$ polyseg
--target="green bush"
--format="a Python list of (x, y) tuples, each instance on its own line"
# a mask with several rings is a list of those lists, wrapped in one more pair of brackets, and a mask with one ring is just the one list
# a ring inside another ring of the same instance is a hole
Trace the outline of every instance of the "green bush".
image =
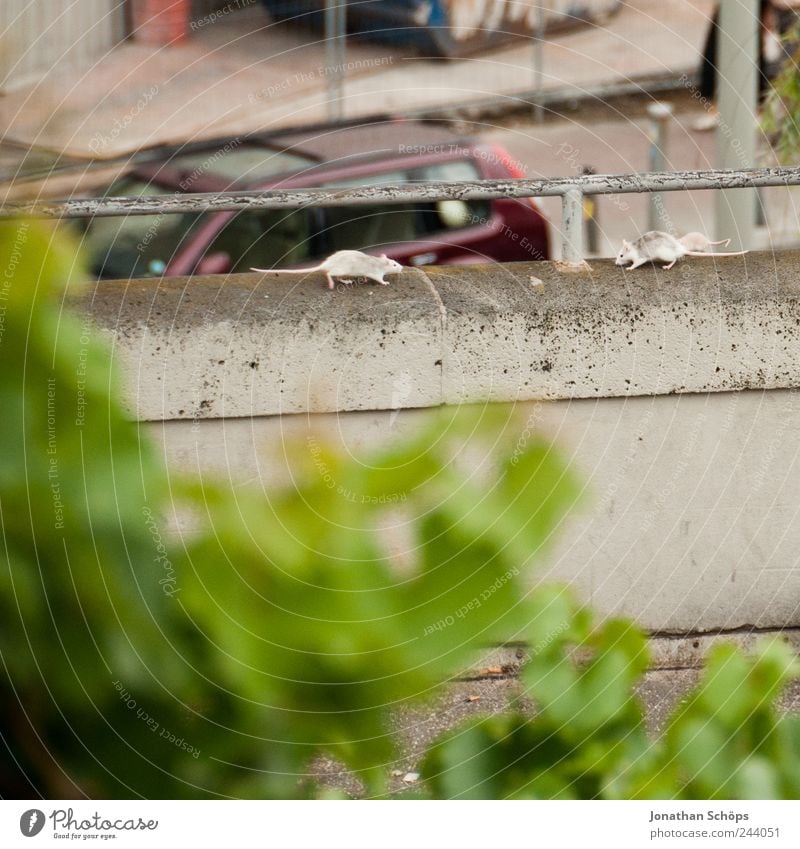
[[(773, 699), (796, 669), (785, 647), (770, 645), (751, 660), (726, 647), (712, 656), (702, 685), (676, 712), (662, 738), (649, 739), (634, 688), (648, 664), (644, 637), (627, 621), (598, 623), (561, 588), (530, 587), (526, 575), (577, 497), (578, 487), (550, 445), (527, 434), (508, 442), (513, 413), (502, 406), (439, 411), (415, 437), (357, 465), (320, 440), (289, 450), (293, 485), (263, 491), (171, 476), (150, 444), (124, 413), (107, 349), (64, 305), (76, 255), (73, 247), (52, 240), (48, 231), (25, 222), (0, 227), (0, 352), (6, 365), (0, 376), (6, 431), (0, 450), (0, 657), (0, 724), (9, 764), (0, 774), (3, 797), (292, 797), (325, 793), (314, 780), (314, 759), (325, 754), (352, 769), (370, 795), (382, 795), (399, 749), (391, 725), (398, 708), (430, 705), (449, 679), (469, 666), (483, 647), (501, 640), (525, 640), (532, 649), (518, 688), (537, 710), (472, 721), (442, 737), (424, 758), (422, 792), (438, 797), (569, 798), (797, 796), (798, 721), (776, 718)], [(400, 523), (408, 537), (401, 556), (387, 544), (386, 526)]]
[(598, 626), (585, 610), (571, 609), (565, 594), (555, 594), (550, 619), (571, 622), (533, 656), (522, 672), (521, 691), (536, 700), (536, 715), (517, 713), (469, 722), (447, 734), (433, 746), (423, 765), (423, 775), (436, 798), (619, 799), (700, 799), (797, 798), (800, 793), (800, 717), (779, 718), (773, 703), (782, 689), (798, 672), (795, 655), (779, 640), (765, 640), (752, 658), (745, 658), (734, 645), (720, 645), (711, 653), (702, 680), (689, 698), (674, 710), (664, 734), (654, 740), (647, 736), (641, 705), (632, 692), (648, 663), (644, 638), (629, 622), (614, 620)]
[(800, 20), (783, 37), (784, 46), (788, 55), (772, 84), (761, 111), (761, 127), (770, 139), (773, 153), (780, 163), (789, 165), (797, 164), (800, 154)]

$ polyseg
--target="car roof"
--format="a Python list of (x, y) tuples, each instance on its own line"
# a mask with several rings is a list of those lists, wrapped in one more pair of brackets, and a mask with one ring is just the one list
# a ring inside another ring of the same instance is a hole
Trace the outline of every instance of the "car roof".
[(439, 146), (456, 148), (468, 142), (445, 126), (430, 122), (399, 120), (385, 120), (376, 122), (351, 126), (322, 128), (310, 131), (289, 132), (270, 139), (270, 147), (277, 142), (284, 148), (290, 148), (320, 162), (336, 162), (344, 159), (361, 161), (366, 159), (414, 155)]
[[(345, 166), (434, 152), (457, 151), (473, 146), (476, 142), (456, 133), (443, 124), (430, 121), (382, 117), (371, 122), (340, 125), (322, 124), (318, 126), (274, 132), (253, 132), (244, 137), (225, 137), (176, 145), (144, 149), (133, 155), (117, 159), (93, 162), (61, 156), (53, 162), (51, 157), (41, 162), (36, 149), (15, 151), (8, 164), (0, 156), (0, 171), (9, 171), (0, 177), (14, 183), (20, 196), (62, 196), (73, 193), (79, 184), (93, 191), (125, 175), (149, 178), (160, 175), (157, 181), (166, 187), (177, 188), (183, 175), (182, 171), (170, 167), (172, 161), (182, 156), (206, 153), (213, 154), (229, 145), (260, 146), (273, 151), (288, 151), (309, 160), (310, 169), (335, 165)], [(233, 186), (208, 174), (205, 179), (196, 181), (191, 191), (213, 191)], [(243, 180), (237, 184), (245, 188), (261, 181)], [(24, 157), (26, 168), (20, 169), (19, 158)], [(283, 173), (287, 176), (295, 172), (290, 169)], [(51, 180), (54, 188), (46, 189)]]
[[(299, 131), (288, 131), (278, 134), (252, 134), (243, 139), (220, 139), (162, 151), (162, 156), (153, 156), (133, 168), (133, 174), (165, 186), (183, 189), (186, 183), (191, 182), (191, 191), (218, 191), (262, 185), (266, 182), (279, 182), (301, 171), (308, 177), (319, 169), (346, 168), (375, 161), (461, 152), (474, 145), (440, 124), (392, 119), (350, 126), (327, 126)], [(221, 152), (228, 150), (233, 157), (260, 147), (298, 159), (291, 166), (262, 175), (234, 179), (198, 169), (182, 167), (181, 158), (189, 158), (194, 162), (205, 153), (218, 160)]]

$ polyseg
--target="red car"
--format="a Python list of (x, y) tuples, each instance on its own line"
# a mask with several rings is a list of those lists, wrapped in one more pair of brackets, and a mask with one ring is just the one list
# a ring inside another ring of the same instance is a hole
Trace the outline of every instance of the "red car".
[[(435, 202), (173, 215), (130, 216), (125, 218), (98, 218), (82, 225), (94, 270), (99, 277), (120, 278), (242, 272), (252, 267), (282, 268), (310, 266), (339, 249), (355, 249), (389, 256), (407, 266), (548, 259), (548, 226), (533, 200), (439, 201)], [(313, 187), (336, 188), (420, 182), (511, 178), (524, 176), (501, 147), (462, 139), (441, 128), (416, 122), (389, 121), (373, 125), (305, 132), (267, 138), (252, 137), (183, 148), (136, 166), (109, 188), (107, 195), (128, 196), (255, 189)]]

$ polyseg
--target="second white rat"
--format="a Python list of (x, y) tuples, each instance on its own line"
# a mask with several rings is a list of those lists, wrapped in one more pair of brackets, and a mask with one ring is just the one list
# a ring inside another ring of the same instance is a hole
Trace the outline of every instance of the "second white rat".
[(673, 267), (677, 260), (685, 256), (712, 257), (723, 257), (743, 255), (749, 251), (711, 253), (704, 251), (691, 250), (669, 233), (658, 231), (649, 231), (632, 242), (624, 241), (614, 263), (620, 267), (632, 263), (626, 270), (630, 271), (648, 262), (665, 262), (664, 269), (669, 269)]
[(398, 273), (403, 270), (403, 266), (385, 255), (377, 256), (367, 254), (356, 250), (342, 250), (334, 253), (318, 265), (310, 268), (292, 269), (270, 269), (252, 268), (250, 270), (265, 273), (270, 272), (300, 274), (307, 274), (323, 270), (328, 281), (328, 289), (334, 289), (336, 278), (346, 283), (358, 278), (368, 278), (387, 286), (389, 282), (384, 279), (385, 274)]
[(705, 235), (699, 232), (693, 231), (677, 239), (683, 246), (692, 251), (703, 252), (710, 252), (710, 247), (720, 245), (728, 246), (731, 240), (729, 238), (716, 241), (712, 241)]

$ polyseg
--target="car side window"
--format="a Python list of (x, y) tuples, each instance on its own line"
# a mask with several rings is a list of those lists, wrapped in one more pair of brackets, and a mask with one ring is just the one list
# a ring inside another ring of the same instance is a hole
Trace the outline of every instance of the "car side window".
[[(161, 276), (172, 258), (191, 241), (201, 218), (200, 214), (167, 215), (161, 214), (86, 219), (76, 225), (88, 254), (93, 272), (100, 278), (124, 278)], [(160, 195), (164, 190), (155, 184), (148, 183), (135, 177), (124, 177), (111, 185), (105, 195), (110, 196), (151, 197)]]
[[(438, 233), (479, 225), (487, 221), (490, 213), (490, 202), (448, 200), (435, 203), (378, 204), (367, 206), (328, 207), (324, 209), (325, 231), (321, 240), (326, 255), (342, 249), (373, 250), (390, 245), (416, 241)], [(405, 184), (417, 182), (476, 180), (480, 176), (473, 162), (461, 160), (426, 166), (407, 171), (396, 171), (354, 179), (326, 183), (325, 188), (346, 188), (388, 184)]]
[[(393, 244), (414, 240), (416, 232), (416, 212), (413, 204), (377, 204), (366, 206), (323, 207), (324, 230), (319, 241), (324, 245), (322, 253), (327, 255), (343, 249), (372, 250)], [(394, 171), (362, 177), (323, 183), (325, 188), (354, 188), (390, 184), (403, 184), (409, 181), (406, 171)]]
[[(431, 233), (460, 229), (487, 223), (491, 214), (491, 205), (489, 201), (480, 200), (474, 201), (465, 201), (454, 199), (441, 201), (430, 204), (432, 214), (425, 220), (429, 228), (427, 232)], [(479, 180), (481, 176), (474, 162), (470, 160), (453, 160), (423, 167), (415, 170), (413, 180), (423, 182), (459, 182)]]
[(228, 221), (205, 251), (206, 255), (217, 252), (227, 254), (231, 261), (231, 270), (235, 272), (247, 271), (251, 266), (268, 268), (289, 266), (306, 261), (314, 255), (314, 234), (312, 224), (313, 210), (308, 209), (292, 210), (258, 210), (241, 212)]

